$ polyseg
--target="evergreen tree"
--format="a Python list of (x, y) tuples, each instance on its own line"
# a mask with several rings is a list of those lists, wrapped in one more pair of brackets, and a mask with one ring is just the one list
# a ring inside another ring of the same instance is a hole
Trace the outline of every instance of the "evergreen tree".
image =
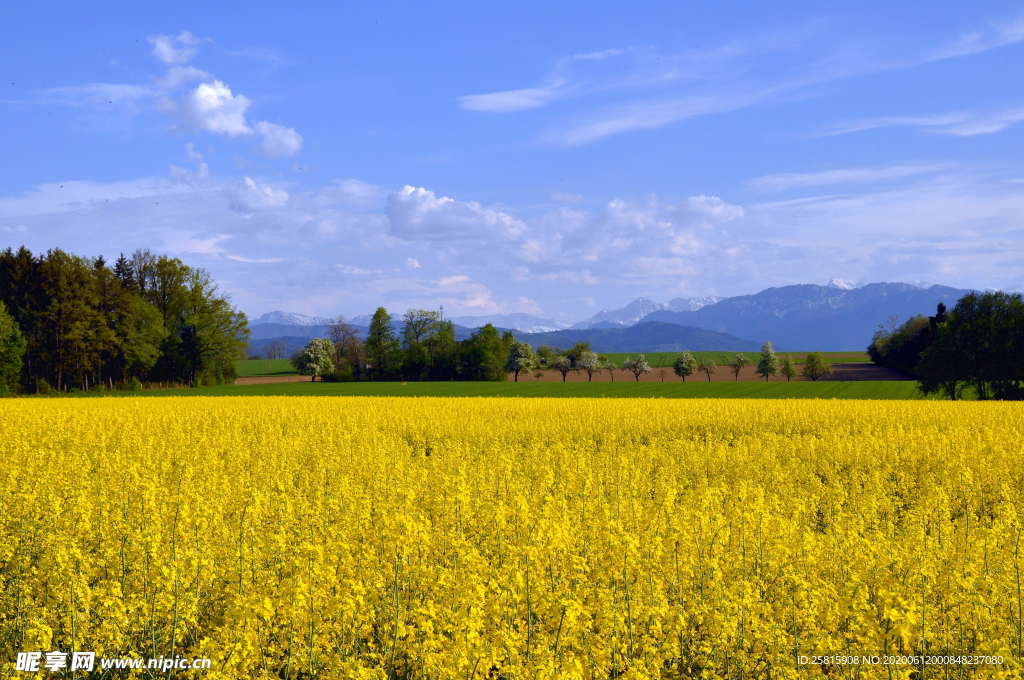
[(369, 328), (366, 343), (366, 351), (370, 374), (374, 379), (391, 379), (399, 374), (401, 358), (400, 346), (393, 329), (391, 316), (384, 307), (379, 307), (374, 313)]

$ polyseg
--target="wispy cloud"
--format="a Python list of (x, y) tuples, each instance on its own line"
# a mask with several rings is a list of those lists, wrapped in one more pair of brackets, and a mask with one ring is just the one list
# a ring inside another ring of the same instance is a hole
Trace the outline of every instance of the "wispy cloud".
[(502, 113), (539, 108), (559, 99), (567, 98), (593, 86), (585, 83), (581, 74), (575, 72), (580, 65), (590, 62), (598, 62), (622, 55), (624, 50), (615, 48), (590, 53), (570, 55), (559, 60), (552, 71), (541, 85), (532, 87), (466, 95), (459, 97), (459, 105), (465, 110)]
[(929, 61), (933, 61), (973, 55), (1024, 41), (1024, 16), (1017, 16), (1006, 20), (994, 22), (982, 28), (966, 32), (954, 40), (926, 54), (925, 58)]
[[(815, 86), (843, 79), (887, 71), (912, 68), (934, 62), (978, 54), (1024, 41), (1024, 18), (1014, 18), (963, 34), (936, 46), (902, 48), (893, 43), (887, 51), (870, 48), (819, 46), (819, 54), (807, 56), (800, 66), (778, 63), (773, 57), (810, 41), (805, 30), (781, 36), (761, 35), (703, 50), (674, 54), (658, 53), (648, 50), (616, 50), (589, 55), (574, 55), (559, 61), (541, 85), (460, 97), (459, 105), (466, 110), (508, 113), (543, 107), (560, 100), (578, 98), (597, 92), (621, 92), (620, 101), (580, 113), (551, 127), (540, 135), (544, 142), (557, 146), (583, 145), (626, 132), (659, 128), (692, 118), (735, 111), (787, 96), (810, 93)], [(976, 120), (960, 115), (927, 116), (922, 122), (941, 127), (943, 133), (964, 135), (981, 134), (1013, 124), (1019, 112), (1013, 111)]]
[(927, 133), (958, 136), (975, 136), (1001, 132), (1024, 120), (1024, 107), (992, 111), (957, 111), (931, 114), (882, 116), (849, 121), (835, 125), (822, 131), (819, 136), (834, 136), (892, 127), (905, 127), (920, 128)]
[(850, 184), (864, 184), (890, 181), (935, 174), (955, 168), (956, 164), (946, 163), (936, 164), (897, 164), (884, 166), (840, 168), (814, 172), (770, 174), (750, 180), (749, 185), (755, 189), (769, 191), (782, 191), (813, 187)]

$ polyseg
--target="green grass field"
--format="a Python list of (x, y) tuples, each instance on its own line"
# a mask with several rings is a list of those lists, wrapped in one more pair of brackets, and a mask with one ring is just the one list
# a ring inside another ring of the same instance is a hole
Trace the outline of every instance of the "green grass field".
[[(828, 362), (835, 363), (870, 363), (870, 359), (865, 352), (822, 352)], [(653, 367), (671, 366), (679, 352), (650, 352), (644, 354), (649, 364)], [(701, 351), (692, 353), (699, 359), (711, 357), (718, 365), (725, 365), (733, 360), (738, 352), (718, 351)], [(809, 352), (776, 352), (780, 359), (786, 355), (790, 356), (795, 363), (800, 364)], [(605, 355), (621, 365), (622, 361), (628, 357), (636, 357), (640, 352), (634, 353), (606, 353)], [(742, 352), (755, 366), (759, 358), (759, 352)]]
[(628, 397), (665, 398), (800, 398), (877, 399), (921, 399), (914, 381), (889, 381), (753, 382), (651, 382), (639, 383), (622, 381), (613, 383), (493, 382), (415, 382), (337, 383), (301, 382), (222, 386), (192, 389), (146, 391), (138, 394), (149, 396), (171, 396), (182, 395), (205, 396), (287, 395), (302, 396), (399, 396), (422, 397)]
[(296, 375), (297, 372), (291, 363), (289, 359), (244, 359), (235, 361), (236, 372), (238, 377), (266, 377), (277, 376)]

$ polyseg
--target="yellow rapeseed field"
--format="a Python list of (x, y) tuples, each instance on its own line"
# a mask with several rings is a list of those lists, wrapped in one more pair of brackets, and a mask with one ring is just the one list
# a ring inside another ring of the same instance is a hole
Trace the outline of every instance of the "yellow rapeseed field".
[[(593, 399), (212, 398), (4, 399), (0, 408), (0, 676), (12, 677), (17, 651), (92, 650), (99, 656), (209, 656), (213, 668), (177, 674), (209, 678), (808, 678), (1016, 678), (1022, 675), (1022, 526), (1024, 522), (1024, 407), (1015, 403)], [(954, 665), (910, 665), (912, 655), (961, 659)], [(861, 657), (858, 663), (815, 665), (823, 655)]]

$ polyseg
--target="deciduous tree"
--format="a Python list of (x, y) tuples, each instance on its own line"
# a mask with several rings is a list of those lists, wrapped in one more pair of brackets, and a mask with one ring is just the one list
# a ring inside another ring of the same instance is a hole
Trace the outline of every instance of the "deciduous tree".
[(806, 356), (802, 371), (803, 376), (813, 381), (816, 381), (831, 374), (831, 367), (820, 352), (812, 352)]
[(334, 353), (333, 343), (327, 338), (315, 338), (308, 343), (303, 350), (293, 357), (292, 362), (298, 372), (302, 375), (309, 375), (314, 382), (317, 376), (323, 377), (335, 371), (332, 357)]
[(772, 343), (769, 341), (763, 344), (756, 371), (768, 381), (770, 377), (777, 374), (779, 369), (779, 361), (773, 349)]
[(651, 367), (647, 361), (644, 354), (640, 354), (635, 358), (627, 358), (623, 363), (622, 368), (632, 373), (637, 383), (642, 374), (650, 373), (652, 371)]
[(698, 362), (691, 352), (685, 351), (679, 354), (675, 359), (673, 363), (673, 370), (675, 374), (685, 381), (687, 377), (695, 373), (698, 367)]

